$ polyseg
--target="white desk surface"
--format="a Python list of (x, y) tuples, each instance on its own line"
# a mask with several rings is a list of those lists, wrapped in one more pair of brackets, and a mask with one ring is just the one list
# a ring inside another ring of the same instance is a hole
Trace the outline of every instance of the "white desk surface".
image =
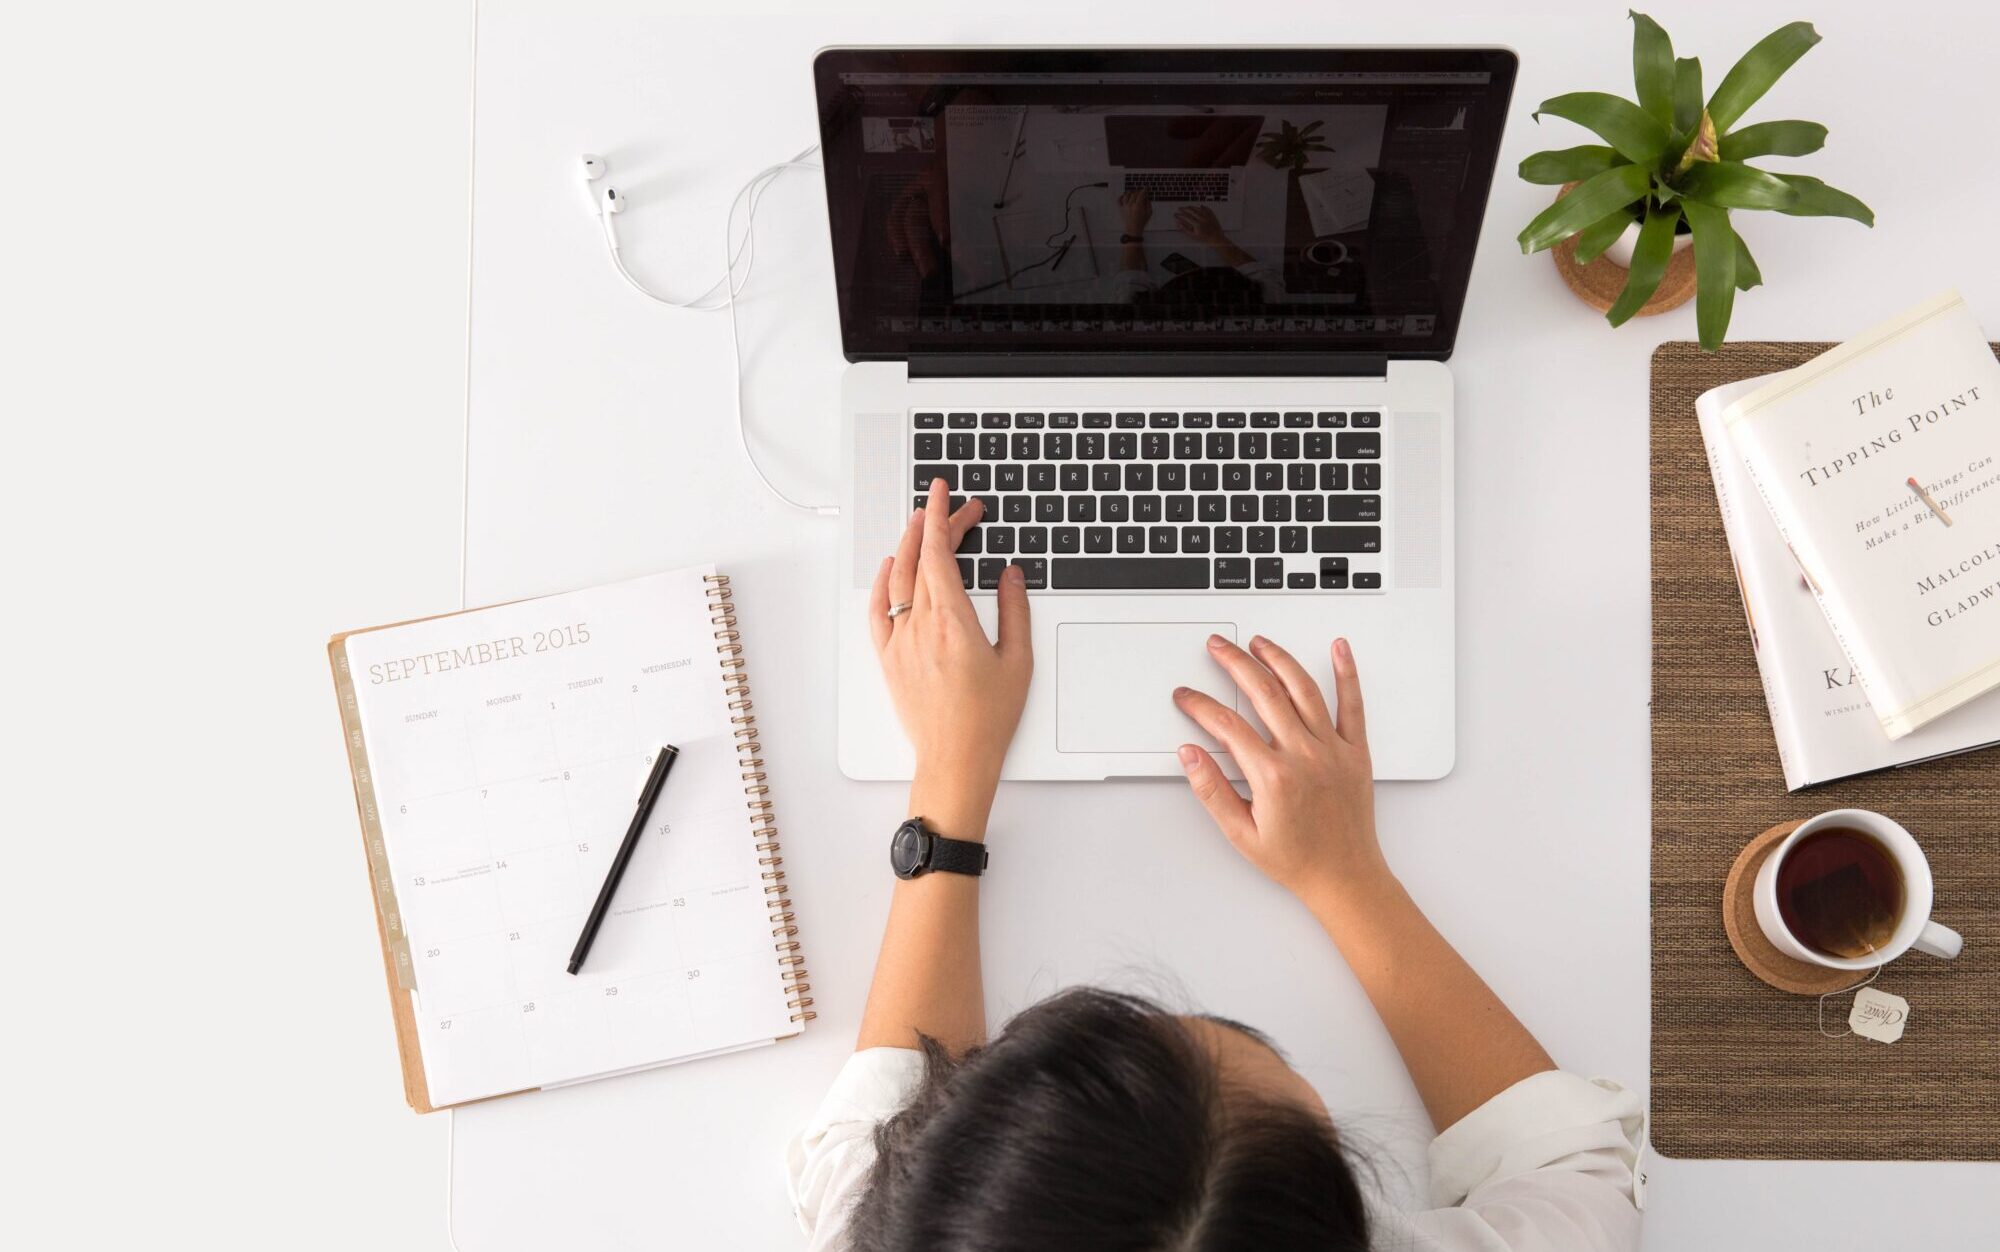
[[(578, 152), (604, 152), (633, 206), (621, 219), (630, 264), (680, 293), (717, 272), (723, 205), (748, 174), (814, 140), (810, 55), (823, 44), (945, 42), (1506, 43), (1521, 52), (1521, 73), (1459, 343), (1460, 723), (1457, 770), (1442, 783), (1383, 787), (1379, 821), (1392, 861), (1433, 916), (1566, 1067), (1644, 1087), (1648, 1067), (1647, 357), (1661, 340), (1693, 337), (1693, 306), (1613, 332), (1562, 287), (1547, 257), (1520, 257), (1511, 237), (1550, 195), (1510, 175), (1526, 152), (1585, 141), (1577, 127), (1529, 120), (1536, 101), (1566, 89), (1629, 90), (1629, 29), (1622, 4), (1286, 6), (1153, 3), (1141, 9), (1012, 3), (1004, 14), (935, 8), (838, 16), (811, 8), (666, 17), (623, 3), (541, 14), (489, 0), (478, 15), (471, 337), (468, 591), (480, 603), (711, 559), (733, 574), (820, 1017), (803, 1038), (775, 1048), (459, 1111), (451, 1169), (453, 1234), (460, 1249), (796, 1247), (779, 1154), (850, 1050), (890, 890), (883, 843), (901, 803), (896, 786), (851, 784), (834, 767), (832, 522), (787, 512), (763, 494), (731, 444), (727, 321), (652, 307), (617, 282), (574, 180)], [(1238, 861), (1178, 784), (1010, 785), (997, 803), (982, 935), (994, 1022), (1058, 985), (1095, 978), (1154, 987), (1271, 1029), (1339, 1112), (1420, 1184), (1425, 1130), (1412, 1086), (1352, 978), (1300, 909)], [(1769, 284), (1738, 298), (1734, 338), (1837, 339), (1940, 288), (1962, 283), (1990, 329), (2000, 330), (2000, 245), (1988, 226), (2000, 176), (1959, 141), (1991, 105), (1989, 54), (2000, 20), (1982, 10), (1978, 32), (1826, 0), (1808, 7), (1825, 38), (1753, 116), (1811, 116), (1832, 128), (1829, 148), (1801, 166), (1867, 199), (1881, 225), (1739, 214)], [(2000, 1215), (2000, 1166), (1651, 1161), (1649, 1248), (1871, 1247), (1893, 1246), (1966, 1247)], [(773, 475), (813, 499), (833, 499), (839, 358), (820, 184), (797, 173), (770, 192), (745, 319), (753, 434)], [(1702, 53), (1711, 75), (1800, 6), (1746, 3), (1661, 15), (1684, 52)]]

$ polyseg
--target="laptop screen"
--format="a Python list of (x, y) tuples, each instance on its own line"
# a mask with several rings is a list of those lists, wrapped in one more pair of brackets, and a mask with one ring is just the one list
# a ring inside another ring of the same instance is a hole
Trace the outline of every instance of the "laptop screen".
[(1498, 49), (1022, 50), (831, 49), (818, 55), (815, 73), (844, 348), (850, 359), (897, 359), (947, 353), (1367, 353), (1442, 358), (1452, 349), (1516, 70), (1513, 53)]

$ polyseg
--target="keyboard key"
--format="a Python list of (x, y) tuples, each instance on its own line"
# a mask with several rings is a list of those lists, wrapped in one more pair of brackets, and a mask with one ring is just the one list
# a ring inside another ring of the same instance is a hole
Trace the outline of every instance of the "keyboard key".
[(1271, 494), (1263, 497), (1263, 510), (1262, 520), (1266, 522), (1288, 522), (1292, 520), (1292, 500), (1290, 496), (1279, 494)]
[(1116, 415), (1116, 426), (1120, 429), (1140, 429), (1145, 427), (1146, 423), (1145, 413), (1131, 412), (1121, 412)]
[(928, 491), (934, 479), (943, 478), (950, 490), (957, 490), (959, 479), (957, 466), (949, 464), (920, 464), (915, 467), (914, 476), (914, 488), (919, 491)]
[(1253, 526), (1248, 529), (1247, 535), (1248, 539), (1247, 548), (1250, 553), (1270, 553), (1276, 551), (1276, 529), (1269, 526)]
[(1081, 529), (1074, 526), (1060, 526), (1051, 529), (1051, 551), (1060, 554), (1074, 554), (1081, 550)]
[(1071, 412), (1057, 412), (1048, 414), (1048, 425), (1054, 429), (1072, 429), (1078, 426), (1079, 418), (1077, 413)]
[(1284, 471), (1286, 467), (1278, 463), (1264, 462), (1254, 466), (1254, 480), (1257, 491), (1280, 491), (1284, 489)]
[(1051, 432), (1044, 439), (1043, 455), (1051, 461), (1062, 461), (1072, 458), (1074, 436), (1064, 432)]
[[(994, 477), (995, 489), (1002, 491), (1019, 491), (1023, 489), (1024, 478), (1023, 467), (1017, 464), (1003, 464), (996, 467)], [(968, 467), (968, 472), (972, 469), (985, 467)]]
[(1342, 460), (1367, 459), (1379, 459), (1381, 455), (1380, 434), (1376, 433), (1345, 432), (1336, 437), (1336, 454)]
[(1036, 557), (1016, 557), (1012, 563), (1022, 569), (1025, 588), (1030, 590), (1045, 589), (1048, 584), (1048, 564), (1046, 558)]
[(1032, 432), (1020, 432), (1012, 435), (1011, 448), (1012, 459), (1023, 462), (1037, 460), (1041, 457), (1041, 436)]
[(1197, 431), (1182, 431), (1175, 434), (1172, 441), (1173, 457), (1177, 460), (1192, 461), (1201, 459), (1203, 454), (1203, 436)]
[(1294, 463), (1286, 467), (1286, 489), (1295, 493), (1313, 492), (1316, 479), (1314, 469), (1311, 465)]
[(1145, 552), (1145, 529), (1137, 526), (1121, 526), (1116, 529), (1116, 543), (1117, 551), (1122, 554), (1133, 554)]
[(1215, 587), (1219, 589), (1248, 589), (1251, 584), (1251, 561), (1243, 558), (1216, 558), (1213, 563), (1214, 567)]
[(1287, 576), (1287, 588), (1295, 590), (1310, 590), (1316, 586), (1316, 581), (1312, 573), (1292, 573)]
[(938, 430), (944, 427), (944, 417), (942, 413), (928, 412), (915, 414), (915, 427), (919, 430)]
[(1380, 412), (1374, 411), (1354, 412), (1352, 416), (1352, 426), (1358, 429), (1365, 428), (1379, 428), (1382, 424), (1382, 416)]
[(1250, 489), (1250, 470), (1247, 464), (1236, 463), (1222, 466), (1223, 488), (1228, 491), (1246, 491)]
[(988, 553), (999, 554), (1012, 554), (1016, 549), (1015, 530), (1010, 526), (990, 525), (985, 528), (989, 531), (986, 540)]
[(957, 558), (957, 564), (962, 584), (968, 590), (973, 589), (976, 583), (975, 561), (968, 557)]
[(1148, 551), (1155, 554), (1172, 554), (1178, 550), (1177, 536), (1179, 528), (1172, 526), (1154, 526), (1147, 531)]
[(1213, 414), (1206, 412), (1190, 412), (1182, 415), (1182, 423), (1184, 427), (1192, 429), (1203, 429), (1210, 428), (1213, 424)]
[(980, 459), (994, 462), (1006, 460), (1008, 447), (1006, 434), (997, 432), (985, 432), (980, 435), (978, 443)]
[(1212, 461), (1226, 461), (1235, 458), (1236, 435), (1230, 433), (1218, 431), (1209, 434), (1206, 438), (1206, 458)]
[(1089, 495), (1073, 495), (1067, 497), (1068, 521), (1080, 524), (1094, 522), (1097, 518), (1097, 498)]
[(1035, 521), (1043, 523), (1052, 523), (1064, 520), (1064, 504), (1062, 496), (1052, 493), (1034, 497)]
[(1214, 529), (1214, 550), (1218, 553), (1234, 553), (1243, 551), (1243, 530), (1236, 526), (1221, 526)]
[(1148, 415), (1148, 425), (1154, 429), (1165, 429), (1179, 427), (1179, 417), (1178, 413), (1162, 412), (1155, 412)]
[(982, 517), (987, 520), (992, 520), (998, 517), (1000, 513), (1000, 502), (997, 496), (988, 494), (975, 497), (980, 501), (983, 509)]
[(976, 414), (967, 412), (953, 412), (948, 415), (948, 426), (953, 429), (970, 429), (976, 427), (978, 419)]
[(1003, 520), (1010, 523), (1028, 522), (1032, 514), (1032, 502), (1028, 496), (1016, 494), (1007, 496), (1002, 502)]
[(1180, 537), (1183, 553), (1205, 553), (1210, 550), (1211, 532), (1207, 526), (1188, 526), (1182, 528)]
[(1332, 573), (1321, 572), (1320, 581), (1320, 587), (1324, 590), (1345, 590), (1348, 586), (1349, 576), (1346, 572)]
[(1057, 477), (1055, 466), (1047, 464), (1036, 464), (1028, 467), (1027, 481), (1029, 490), (1039, 492), (1050, 492), (1055, 490)]
[(1321, 556), (1320, 561), (1320, 572), (1324, 574), (1330, 572), (1336, 572), (1344, 575), (1349, 571), (1349, 558), (1342, 556)]
[(1379, 526), (1328, 526), (1312, 527), (1312, 550), (1316, 553), (1371, 553), (1380, 551), (1381, 530)]
[(983, 551), (983, 525), (975, 525), (968, 530), (961, 540), (956, 549), (956, 553), (962, 555), (977, 555)]
[(1222, 428), (1241, 428), (1247, 425), (1246, 414), (1241, 412), (1223, 412), (1217, 414), (1217, 427)]
[(1381, 589), (1381, 576), (1379, 572), (1355, 572), (1352, 579), (1354, 588), (1358, 590), (1368, 590)]
[(1254, 522), (1259, 520), (1260, 511), (1258, 497), (1254, 495), (1238, 495), (1230, 498), (1230, 520), (1240, 522)]
[(1052, 560), (1052, 585), (1058, 589), (1123, 590), (1137, 589), (1206, 589), (1209, 585), (1209, 561), (1205, 558), (1141, 558), (1135, 559), (1078, 557)]
[(1279, 551), (1286, 553), (1304, 553), (1308, 551), (1308, 530), (1306, 526), (1288, 525), (1279, 527)]
[(1186, 466), (1177, 464), (1167, 464), (1159, 467), (1157, 480), (1159, 489), (1163, 491), (1181, 491), (1186, 489)]
[(1092, 467), (1091, 489), (1098, 492), (1114, 492), (1119, 490), (1122, 482), (1122, 476), (1118, 466), (1105, 464)]
[(1198, 464), (1190, 467), (1189, 489), (1199, 492), (1219, 490), (1219, 468), (1213, 464)]
[(1280, 426), (1281, 422), (1280, 414), (1276, 412), (1253, 412), (1250, 417), (1251, 426), (1257, 428), (1276, 428)]
[(1090, 429), (1101, 429), (1111, 427), (1113, 419), (1110, 413), (1104, 412), (1087, 412), (1082, 415), (1082, 427)]
[(1250, 432), (1241, 436), (1238, 444), (1240, 457), (1245, 460), (1262, 459), (1268, 454), (1268, 436), (1261, 432)]
[(980, 589), (996, 590), (1007, 562), (1003, 559), (994, 558), (983, 558), (978, 561), (977, 584)]
[(934, 462), (942, 459), (944, 454), (944, 437), (939, 433), (919, 433), (914, 438), (914, 455), (919, 461)]
[(1377, 463), (1366, 463), (1354, 466), (1353, 486), (1357, 490), (1368, 491), (1381, 490), (1381, 466)]
[(1122, 523), (1130, 520), (1130, 497), (1120, 494), (1103, 495), (1099, 500), (1100, 514), (1104, 521), (1112, 523)]
[(1100, 526), (1093, 526), (1085, 528), (1084, 537), (1085, 551), (1089, 553), (1110, 553), (1113, 547), (1113, 532), (1110, 527)]
[(1078, 459), (1087, 460), (1100, 460), (1104, 458), (1106, 449), (1105, 436), (1100, 433), (1085, 432), (1078, 435), (1076, 447)]
[(950, 460), (961, 461), (974, 459), (976, 453), (976, 441), (973, 433), (955, 432), (946, 436), (946, 454)]
[(1059, 468), (1060, 489), (1065, 492), (1082, 492), (1089, 489), (1089, 468), (1079, 464), (1065, 464)]
[(1290, 411), (1285, 413), (1283, 419), (1285, 427), (1295, 429), (1311, 428), (1314, 423), (1314, 415), (1309, 412)]
[(1017, 413), (1014, 417), (1014, 425), (1016, 430), (1029, 429), (1041, 429), (1044, 424), (1044, 415), (1040, 413)]
[(1134, 492), (1153, 490), (1154, 471), (1152, 466), (1144, 464), (1133, 464), (1125, 467), (1123, 479), (1124, 490)]
[(1257, 558), (1254, 563), (1255, 577), (1255, 586), (1260, 589), (1282, 589), (1284, 582), (1284, 560), (1280, 557)]
[(1193, 520), (1194, 512), (1194, 497), (1183, 494), (1166, 496), (1164, 518), (1170, 522), (1187, 522)]
[(1316, 522), (1325, 520), (1325, 498), (1315, 494), (1297, 496), (1295, 503), (1295, 520), (1302, 522)]
[(1332, 458), (1332, 437), (1328, 432), (1314, 431), (1305, 434), (1303, 438), (1303, 455), (1310, 460), (1326, 460)]
[(1274, 459), (1285, 460), (1297, 460), (1300, 455), (1300, 437), (1296, 431), (1285, 431), (1272, 435), (1271, 454)]
[(1110, 457), (1114, 460), (1132, 460), (1138, 457), (1138, 437), (1130, 432), (1114, 432), (1109, 440)]
[(1011, 423), (1011, 415), (1006, 413), (987, 412), (981, 414), (980, 424), (983, 429), (1003, 429), (1009, 427)]
[(967, 464), (963, 469), (963, 487), (968, 492), (981, 492), (992, 490), (992, 467), (984, 464)]
[(1159, 522), (1162, 518), (1162, 501), (1159, 495), (1146, 494), (1135, 496), (1133, 502), (1133, 520), (1142, 523)]
[(1342, 464), (1324, 464), (1319, 467), (1319, 488), (1324, 491), (1339, 491), (1347, 489), (1349, 480), (1348, 467)]
[(1343, 412), (1319, 412), (1317, 416), (1317, 425), (1323, 429), (1344, 428), (1347, 424), (1347, 415)]
[(1326, 520), (1336, 522), (1367, 521), (1381, 521), (1381, 497), (1374, 495), (1333, 495), (1325, 498), (1326, 508)]
[(1018, 530), (1018, 550), (1023, 553), (1038, 554), (1048, 552), (1048, 530), (1042, 526), (1024, 526)]
[(1202, 495), (1197, 502), (1197, 517), (1204, 522), (1218, 522), (1226, 519), (1229, 498), (1221, 495)]

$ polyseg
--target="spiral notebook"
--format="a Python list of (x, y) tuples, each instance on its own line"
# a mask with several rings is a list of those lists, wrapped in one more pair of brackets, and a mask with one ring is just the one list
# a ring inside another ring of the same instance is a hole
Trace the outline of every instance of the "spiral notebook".
[[(335, 636), (329, 646), (372, 883), (408, 1103), (420, 1112), (527, 1090), (553, 1087), (758, 1045), (797, 1034), (813, 1015), (804, 960), (790, 903), (729, 578), (701, 566), (594, 588)], [(652, 757), (668, 743), (681, 750), (582, 972), (570, 976), (565, 963), (630, 818)]]

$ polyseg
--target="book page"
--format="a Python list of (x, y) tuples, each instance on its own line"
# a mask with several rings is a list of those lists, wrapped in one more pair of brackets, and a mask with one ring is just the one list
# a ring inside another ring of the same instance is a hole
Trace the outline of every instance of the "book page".
[[(345, 642), (388, 860), (411, 951), (416, 1019), (430, 1101), (439, 1106), (653, 1064), (795, 1033), (781, 980), (702, 574), (699, 568), (354, 635)], [(584, 967), (573, 977), (566, 964), (628, 824), (653, 755), (666, 743), (681, 749)]]

